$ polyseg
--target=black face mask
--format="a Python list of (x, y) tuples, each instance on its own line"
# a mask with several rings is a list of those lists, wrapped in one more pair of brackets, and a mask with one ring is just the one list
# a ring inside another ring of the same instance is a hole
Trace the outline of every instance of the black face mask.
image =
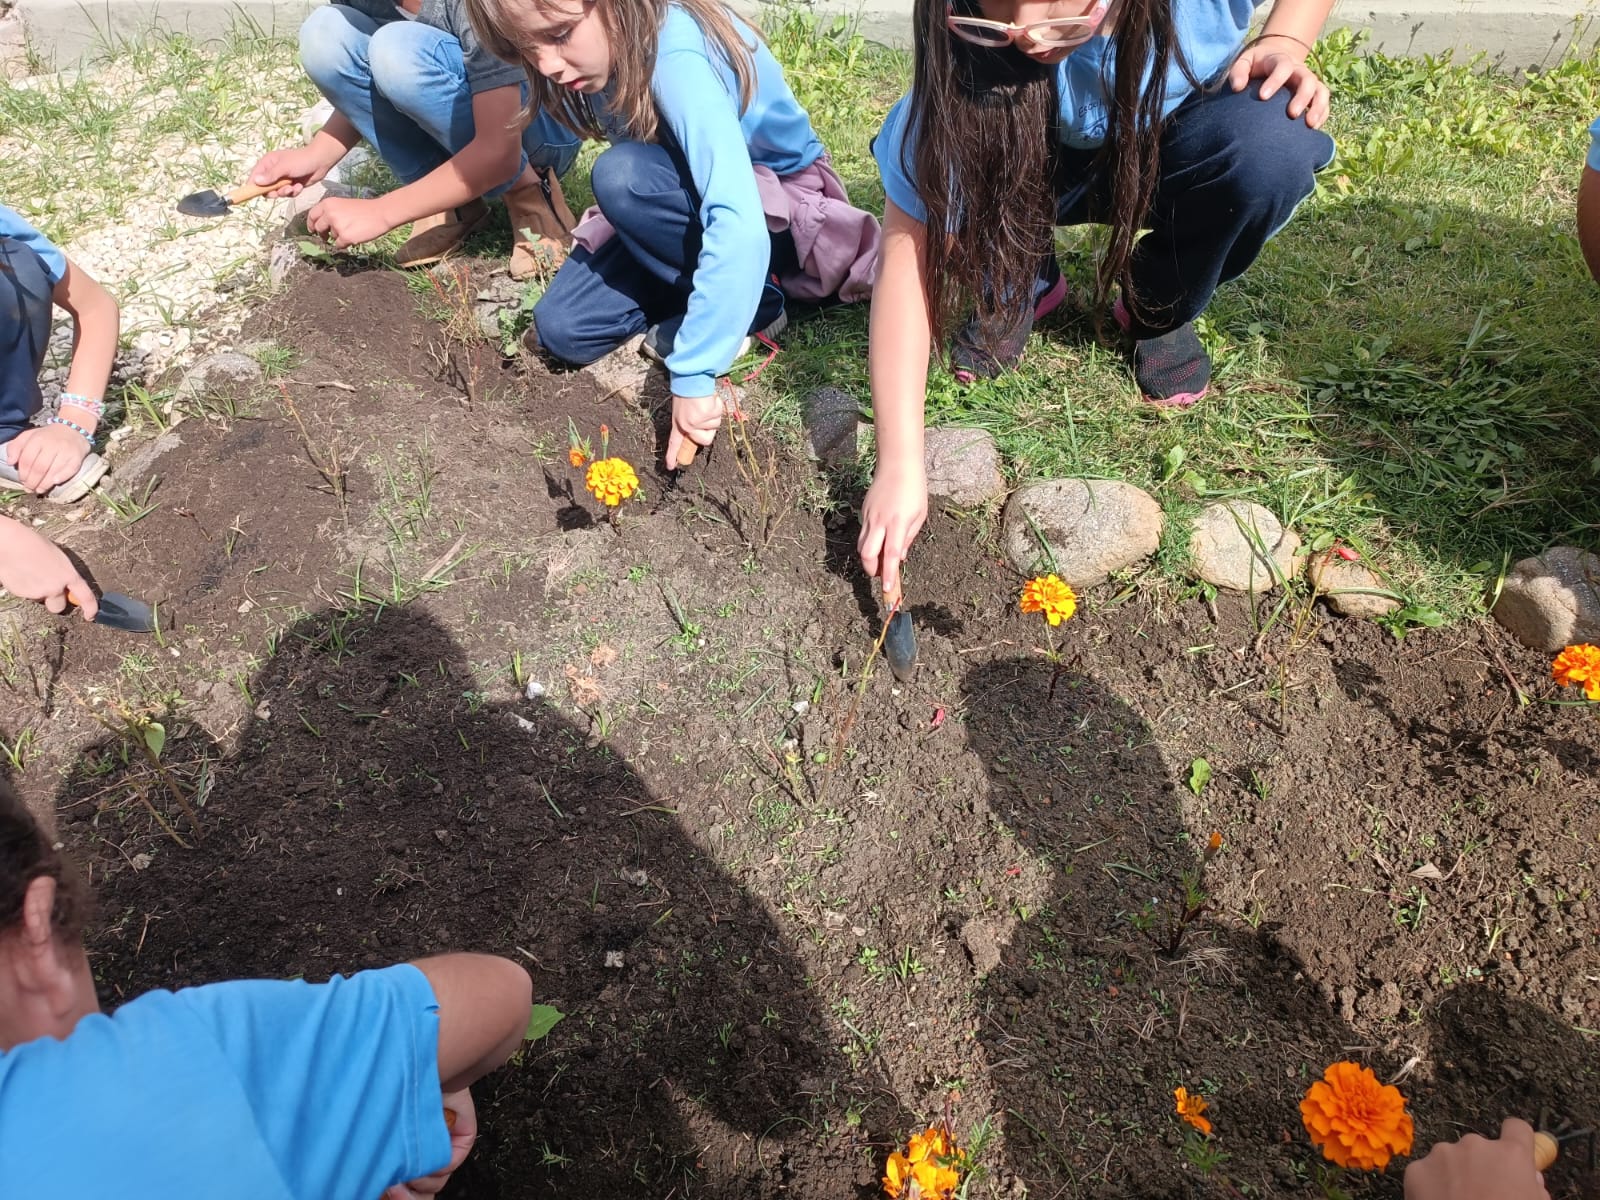
[(1052, 76), (1055, 67), (1037, 61), (1020, 52), (1014, 45), (999, 47), (982, 46), (951, 36), (956, 72), (956, 80), (969, 97), (979, 101), (990, 100), (1004, 101), (1013, 90)]

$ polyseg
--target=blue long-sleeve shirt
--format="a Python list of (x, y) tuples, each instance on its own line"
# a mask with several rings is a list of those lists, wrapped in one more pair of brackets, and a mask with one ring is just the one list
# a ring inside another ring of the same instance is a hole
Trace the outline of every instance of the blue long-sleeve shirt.
[(716, 377), (729, 370), (759, 306), (770, 254), (770, 237), (754, 174), (755, 165), (765, 166), (781, 177), (806, 169), (825, 152), (803, 107), (797, 102), (769, 48), (752, 33), (746, 33), (755, 68), (756, 91), (747, 109), (740, 114), (737, 76), (688, 11), (671, 5), (661, 28), (651, 87), (662, 122), (685, 156), (698, 198), (703, 235), (686, 314), (666, 362), (674, 394), (689, 397), (712, 395)]

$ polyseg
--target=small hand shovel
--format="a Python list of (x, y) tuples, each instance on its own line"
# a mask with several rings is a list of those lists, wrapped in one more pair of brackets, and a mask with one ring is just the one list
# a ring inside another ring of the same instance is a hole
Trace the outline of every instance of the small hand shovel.
[[(99, 599), (98, 610), (93, 622), (132, 633), (149, 633), (156, 630), (157, 625), (153, 608), (147, 603), (119, 593), (106, 592)], [(68, 599), (70, 603), (81, 606), (81, 601), (69, 592)]]
[(234, 206), (259, 197), (294, 182), (291, 178), (284, 178), (264, 185), (246, 184), (225, 194), (210, 189), (194, 193), (182, 199), (177, 206), (179, 212), (188, 216), (209, 218), (224, 216)]
[(912, 620), (909, 613), (902, 608), (897, 608), (889, 620), (883, 647), (885, 657), (895, 678), (902, 683), (909, 682), (914, 674), (917, 661), (917, 648)]

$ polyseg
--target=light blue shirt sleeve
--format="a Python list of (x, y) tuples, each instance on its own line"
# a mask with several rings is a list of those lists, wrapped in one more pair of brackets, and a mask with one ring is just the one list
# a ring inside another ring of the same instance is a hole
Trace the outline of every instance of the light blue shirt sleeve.
[(702, 397), (714, 394), (716, 377), (731, 367), (760, 303), (766, 273), (751, 266), (769, 262), (771, 245), (751, 157), (740, 122), (737, 96), (704, 54), (678, 49), (658, 55), (652, 86), (661, 117), (683, 151), (700, 200), (701, 248), (685, 316), (666, 364), (674, 395)]
[(13, 210), (0, 205), (0, 236), (11, 238), (29, 247), (43, 262), (52, 284), (59, 283), (66, 273), (66, 257), (59, 248)]
[(437, 1063), (437, 1003), (425, 975), (408, 964), (313, 985), (302, 982), (237, 982), (141, 996), (112, 1015), (86, 1017), (67, 1040), (39, 1039), (0, 1055), (0, 1196), (116, 1196), (129, 1200), (238, 1196), (261, 1200), (350, 1197), (376, 1200), (388, 1186), (432, 1173), (448, 1164), (451, 1140), (443, 1118)]
[(1588, 127), (1591, 141), (1586, 158), (1586, 164), (1589, 168), (1600, 171), (1600, 118), (1598, 118)]
[(893, 105), (872, 145), (886, 197), (908, 215), (919, 221), (926, 221), (926, 210), (918, 192), (916, 181), (908, 171), (905, 160), (909, 156), (908, 139), (912, 137), (909, 93)]

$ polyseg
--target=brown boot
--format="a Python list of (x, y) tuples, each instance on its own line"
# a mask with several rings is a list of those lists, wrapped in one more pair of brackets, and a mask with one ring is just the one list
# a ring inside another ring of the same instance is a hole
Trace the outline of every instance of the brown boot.
[(458, 249), (470, 235), (480, 229), (489, 218), (490, 212), (483, 200), (476, 199), (463, 206), (413, 222), (409, 238), (396, 252), (395, 259), (398, 266), (405, 268), (425, 266), (440, 261)]
[(514, 238), (509, 270), (512, 279), (523, 280), (539, 275), (553, 273), (564, 261), (571, 243), (571, 233), (576, 221), (563, 196), (558, 179), (552, 169), (529, 166), (519, 184), (504, 194)]

